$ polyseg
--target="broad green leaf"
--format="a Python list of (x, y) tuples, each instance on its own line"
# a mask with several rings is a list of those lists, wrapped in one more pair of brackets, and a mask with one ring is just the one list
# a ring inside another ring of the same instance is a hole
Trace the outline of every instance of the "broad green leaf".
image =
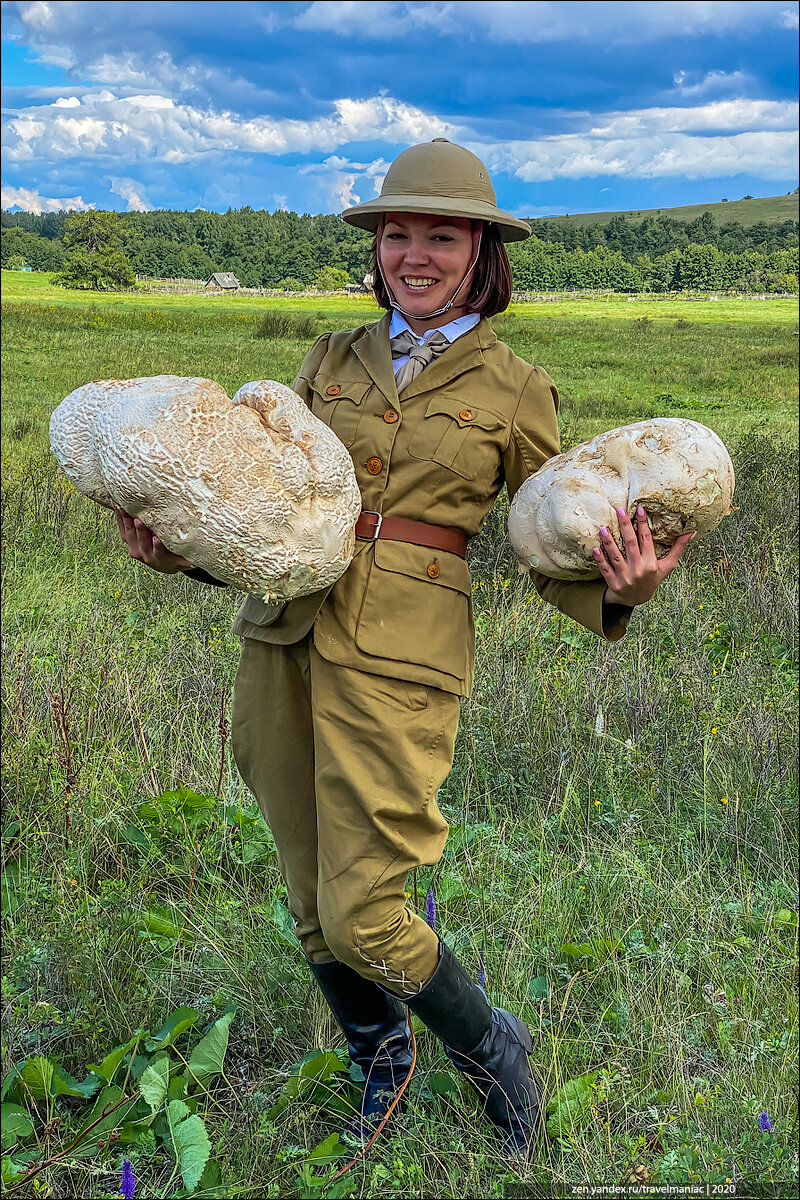
[(100, 1064), (90, 1064), (87, 1069), (110, 1084), (120, 1064), (128, 1053), (139, 1040), (139, 1036), (135, 1036), (126, 1043), (115, 1048), (105, 1056)]
[(295, 933), (293, 918), (285, 904), (280, 899), (274, 898), (268, 907), (271, 922), (277, 933), (277, 939), (286, 945), (297, 947), (299, 942)]
[(330, 1094), (329, 1082), (339, 1075), (348, 1074), (348, 1067), (334, 1051), (317, 1051), (310, 1052), (292, 1066), (281, 1096), (268, 1114), (271, 1120), (285, 1109), (291, 1100), (301, 1098), (313, 1101), (321, 1084), (326, 1102)]
[(59, 1065), (54, 1064), (52, 1088), (54, 1095), (63, 1095), (88, 1099), (94, 1095), (100, 1085), (100, 1080), (90, 1075), (82, 1083), (75, 1079)]
[(119, 832), (119, 839), (140, 849), (147, 851), (151, 850), (153, 846), (153, 842), (143, 831), (133, 824), (126, 824)]
[(773, 914), (773, 920), (774, 924), (784, 928), (794, 928), (798, 923), (798, 914), (786, 909), (780, 909)]
[(593, 946), (587, 942), (578, 944), (568, 943), (561, 945), (559, 952), (562, 958), (568, 960), (579, 959), (585, 957), (594, 957), (595, 952)]
[(192, 1115), (179, 1123), (173, 1130), (173, 1140), (184, 1183), (189, 1192), (195, 1191), (211, 1154), (211, 1144), (202, 1119), (196, 1115)]
[(222, 1183), (222, 1172), (219, 1162), (214, 1158), (210, 1158), (208, 1161), (201, 1177), (199, 1186), (204, 1191), (211, 1191), (219, 1188)]
[(313, 1148), (308, 1156), (308, 1160), (318, 1165), (325, 1162), (334, 1161), (348, 1153), (347, 1148), (341, 1143), (338, 1131), (334, 1133)]
[(24, 1088), (34, 1101), (42, 1101), (51, 1096), (54, 1070), (54, 1064), (47, 1058), (43, 1056), (36, 1056), (26, 1061), (24, 1065), (20, 1068), (19, 1077)]
[[(127, 1104), (122, 1105), (114, 1111), (110, 1111), (124, 1096), (122, 1089), (115, 1085), (109, 1085), (99, 1093), (90, 1111), (84, 1118), (78, 1132), (82, 1132), (100, 1118), (99, 1123), (92, 1129), (89, 1137), (69, 1153), (71, 1158), (91, 1158), (96, 1154), (99, 1140), (106, 1140), (108, 1132), (118, 1127), (122, 1127), (136, 1107), (138, 1101), (135, 1097)], [(108, 1113), (104, 1118), (102, 1113)]]
[(230, 1012), (223, 1015), (213, 1026), (193, 1050), (188, 1067), (188, 1073), (192, 1080), (202, 1086), (206, 1086), (213, 1079), (222, 1073), (224, 1059), (227, 1049), (230, 1026), (235, 1014)]
[(20, 1106), (12, 1103), (3, 1103), (0, 1110), (0, 1124), (2, 1128), (2, 1150), (11, 1149), (20, 1140), (30, 1135), (34, 1128), (26, 1110)]
[(166, 1111), (169, 1123), (174, 1127), (179, 1122), (190, 1115), (190, 1110), (184, 1101), (179, 1099), (174, 1099), (169, 1101), (166, 1107)]
[(569, 1081), (555, 1093), (546, 1108), (548, 1115), (546, 1126), (547, 1133), (553, 1137), (565, 1136), (571, 1133), (579, 1132), (585, 1128), (590, 1118), (590, 1112), (595, 1093), (593, 1085), (596, 1081), (596, 1073), (589, 1074)]
[(174, 1045), (178, 1038), (195, 1024), (200, 1015), (198, 1011), (189, 1007), (179, 1007), (167, 1020), (158, 1031), (147, 1039), (145, 1047), (148, 1052), (155, 1052)]
[(185, 1073), (171, 1075), (167, 1096), (168, 1101), (177, 1100), (182, 1100), (186, 1098), (186, 1093), (188, 1082), (187, 1077)]
[(16, 1095), (19, 1099), (20, 1085), (19, 1087), (20, 1075), (20, 1068), (15, 1066), (8, 1073), (3, 1080), (0, 1090), (0, 1099), (5, 1100), (6, 1097)]
[(541, 1001), (547, 997), (548, 993), (548, 982), (546, 976), (541, 976), (530, 980), (528, 987), (529, 994), (534, 1001)]
[(440, 878), (435, 889), (437, 901), (446, 904), (456, 900), (480, 900), (480, 893), (466, 881), (454, 875), (445, 875)]
[(149, 1064), (143, 1073), (139, 1084), (141, 1093), (153, 1113), (159, 1108), (166, 1098), (169, 1080), (170, 1064), (169, 1058), (166, 1054), (159, 1057)]
[(422, 1094), (427, 1097), (448, 1095), (459, 1091), (459, 1086), (453, 1075), (443, 1071), (432, 1071), (425, 1075)]
[(3, 1155), (1, 1165), (1, 1176), (3, 1184), (7, 1186), (13, 1183), (26, 1173), (28, 1168), (26, 1164), (14, 1162), (11, 1157), (7, 1155)]

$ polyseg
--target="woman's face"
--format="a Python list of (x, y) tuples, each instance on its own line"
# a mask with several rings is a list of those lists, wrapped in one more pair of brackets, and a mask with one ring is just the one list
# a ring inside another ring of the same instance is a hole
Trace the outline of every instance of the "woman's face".
[[(421, 214), (391, 213), (386, 216), (379, 243), (379, 261), (386, 282), (402, 309), (413, 316), (426, 314), (441, 308), (449, 301), (461, 283), (478, 249), (479, 232), (468, 219)], [(451, 321), (466, 312), (465, 304), (469, 289), (469, 280), (462, 289), (457, 302), (446, 316)]]

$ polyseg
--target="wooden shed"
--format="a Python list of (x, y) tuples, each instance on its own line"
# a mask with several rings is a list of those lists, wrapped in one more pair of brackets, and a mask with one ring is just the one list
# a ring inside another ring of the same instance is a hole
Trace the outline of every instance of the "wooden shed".
[(236, 290), (241, 286), (239, 281), (234, 274), (226, 272), (213, 273), (204, 286), (206, 290)]

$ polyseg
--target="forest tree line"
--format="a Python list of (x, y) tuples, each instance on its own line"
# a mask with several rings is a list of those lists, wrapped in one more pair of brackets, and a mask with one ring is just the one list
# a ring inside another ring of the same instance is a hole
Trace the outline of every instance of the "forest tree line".
[[(3, 267), (28, 266), (34, 270), (61, 273), (62, 280), (76, 286), (93, 252), (92, 230), (102, 230), (117, 267), (109, 274), (95, 273), (93, 287), (122, 286), (134, 277), (207, 279), (213, 272), (232, 271), (243, 286), (297, 291), (327, 283), (360, 282), (369, 268), (371, 236), (342, 222), (338, 216), (298, 214), (281, 210), (272, 213), (247, 207), (222, 213), (204, 211), (98, 212), (33, 214), (1, 212), (0, 262)], [(515, 288), (525, 291), (608, 289), (625, 292), (692, 290), (733, 290), (749, 292), (795, 292), (798, 287), (798, 222), (786, 221), (743, 226), (734, 222), (720, 224), (709, 211), (687, 224), (663, 214), (633, 221), (620, 214), (603, 224), (576, 226), (553, 219), (531, 221), (533, 237), (508, 246)]]

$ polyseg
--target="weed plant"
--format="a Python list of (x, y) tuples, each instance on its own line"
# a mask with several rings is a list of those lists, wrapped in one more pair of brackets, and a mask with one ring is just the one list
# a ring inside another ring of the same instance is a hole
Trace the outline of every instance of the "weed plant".
[[(153, 306), (20, 303), (8, 306), (4, 321), (4, 455), (3, 1072), (9, 1081), (8, 1176), (68, 1145), (103, 1087), (145, 1086), (156, 1109), (140, 1098), (118, 1127), (48, 1167), (16, 1195), (118, 1195), (123, 1157), (132, 1163), (139, 1196), (236, 1196), (561, 1197), (577, 1186), (708, 1186), (711, 1194), (760, 1197), (796, 1195), (797, 995), (797, 461), (790, 324), (758, 322), (633, 325), (581, 316), (504, 317), (494, 325), (518, 353), (545, 364), (561, 385), (564, 444), (654, 413), (688, 412), (724, 434), (737, 467), (736, 510), (634, 617), (626, 639), (608, 646), (541, 603), (508, 549), (501, 498), (470, 551), (478, 651), (477, 688), (464, 705), (454, 765), (438, 799), (452, 829), (443, 861), (408, 885), (422, 907), (429, 886), (436, 892), (439, 931), (476, 975), (484, 962), (490, 997), (530, 1022), (549, 1101), (548, 1134), (525, 1171), (509, 1167), (437, 1043), (418, 1028), (420, 1058), (407, 1115), (353, 1171), (331, 1183), (349, 1153), (335, 1135), (353, 1093), (342, 1037), (305, 972), (288, 915), (272, 839), (236, 772), (229, 753), (230, 693), (239, 648), (229, 633), (236, 595), (144, 570), (126, 559), (111, 515), (75, 494), (47, 449), (47, 415), (64, 394), (87, 379), (170, 373), (206, 375), (232, 390), (249, 378), (292, 380), (309, 342), (296, 323), (287, 334), (253, 337), (263, 313)], [(223, 1068), (197, 1080), (196, 1070), (220, 1021), (230, 1033)], [(175, 1130), (194, 1115), (193, 1139)], [(352, 312), (325, 314), (333, 328)]]

